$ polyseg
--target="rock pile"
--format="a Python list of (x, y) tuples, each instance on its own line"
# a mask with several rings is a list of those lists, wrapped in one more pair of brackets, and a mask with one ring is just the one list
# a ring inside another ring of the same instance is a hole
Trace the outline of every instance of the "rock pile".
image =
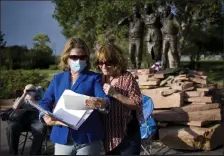
[(160, 141), (169, 147), (176, 149), (199, 150), (211, 150), (223, 144), (222, 143), (221, 139), (223, 135), (220, 124), (221, 118), (219, 96), (220, 89), (217, 89), (217, 86), (208, 82), (206, 74), (203, 72), (184, 69), (169, 69), (165, 71), (160, 71), (156, 73), (152, 73), (147, 69), (140, 69), (142, 70), (131, 71), (136, 78), (143, 94), (152, 98), (154, 105), (153, 117), (156, 120), (159, 127), (159, 137)]

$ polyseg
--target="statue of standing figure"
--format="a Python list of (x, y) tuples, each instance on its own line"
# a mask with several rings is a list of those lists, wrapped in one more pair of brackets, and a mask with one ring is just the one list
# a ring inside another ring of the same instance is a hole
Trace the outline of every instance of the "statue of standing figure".
[[(162, 69), (171, 68), (176, 68), (180, 66), (180, 58), (179, 54), (177, 50), (177, 44), (178, 36), (181, 32), (180, 24), (178, 22), (171, 11), (171, 6), (169, 5), (165, 6), (161, 3), (156, 12), (154, 14), (151, 4), (147, 3), (144, 7), (146, 13), (141, 15), (139, 8), (135, 4), (132, 8), (133, 14), (122, 19), (118, 23), (119, 27), (121, 25), (129, 24), (129, 50), (132, 68), (140, 69), (142, 60), (143, 44), (143, 38), (145, 39), (148, 53), (151, 54), (152, 59), (157, 63), (162, 61)], [(171, 50), (169, 57), (168, 56), (169, 49)], [(144, 35), (144, 28), (146, 28), (146, 32)]]
[(143, 41), (144, 29), (144, 23), (141, 18), (141, 15), (139, 9), (136, 5), (134, 5), (132, 11), (133, 11), (133, 15), (126, 17), (119, 21), (118, 25), (122, 25), (129, 24), (129, 50), (132, 66), (132, 68), (136, 69), (136, 68), (140, 69), (142, 60)]
[[(171, 11), (171, 6), (170, 5), (166, 6), (164, 17), (162, 19), (163, 28), (162, 26), (163, 41), (162, 58), (162, 68), (165, 69), (169, 67), (170, 68), (176, 68), (180, 66), (180, 57), (178, 52), (177, 49), (178, 34), (181, 34), (181, 29), (180, 25), (176, 19)], [(169, 48), (171, 53), (170, 54), (168, 58), (168, 56)], [(168, 59), (169, 61), (171, 63), (168, 63)]]
[(147, 46), (147, 50), (150, 55), (151, 55), (152, 59), (156, 62), (161, 61), (162, 47), (162, 34), (161, 29), (162, 25), (160, 20), (160, 16), (156, 13), (153, 13), (153, 11), (152, 7), (150, 3), (146, 3), (144, 7), (145, 11), (145, 15), (143, 17), (146, 30), (145, 37), (146, 44)]

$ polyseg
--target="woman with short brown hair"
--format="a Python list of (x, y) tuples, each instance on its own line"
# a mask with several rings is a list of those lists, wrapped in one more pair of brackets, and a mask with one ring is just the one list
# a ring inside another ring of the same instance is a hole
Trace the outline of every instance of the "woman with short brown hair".
[(104, 146), (106, 154), (111, 155), (136, 155), (140, 154), (141, 141), (139, 120), (142, 116), (142, 104), (141, 93), (138, 84), (135, 79), (130, 72), (127, 71), (127, 64), (125, 59), (120, 48), (113, 44), (105, 44), (100, 47), (96, 52), (96, 62), (97, 68), (101, 70), (103, 74), (104, 86), (103, 86), (105, 93), (111, 97), (110, 111), (108, 115), (102, 115), (104, 129), (105, 131)]

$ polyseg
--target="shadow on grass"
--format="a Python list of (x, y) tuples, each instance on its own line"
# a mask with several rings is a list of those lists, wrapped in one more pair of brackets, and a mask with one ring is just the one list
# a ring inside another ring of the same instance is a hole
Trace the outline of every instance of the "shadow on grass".
[(224, 71), (219, 72), (221, 71), (217, 72), (219, 71), (215, 72), (208, 72), (204, 71), (206, 72), (208, 76), (208, 80), (215, 82), (216, 82), (220, 85), (223, 85), (224, 77)]

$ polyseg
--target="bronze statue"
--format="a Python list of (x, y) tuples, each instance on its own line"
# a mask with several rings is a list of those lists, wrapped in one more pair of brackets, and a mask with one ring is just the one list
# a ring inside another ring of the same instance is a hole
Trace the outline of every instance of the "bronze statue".
[(132, 66), (132, 68), (136, 68), (140, 69), (142, 60), (143, 39), (144, 31), (144, 23), (141, 18), (141, 13), (140, 15), (139, 9), (137, 6), (133, 6), (133, 15), (126, 17), (119, 21), (118, 25), (122, 25), (129, 24), (129, 50)]
[[(165, 16), (162, 20), (163, 28), (162, 26), (163, 41), (162, 60), (162, 67), (163, 69), (168, 68), (168, 63), (170, 68), (176, 68), (180, 66), (180, 57), (177, 50), (177, 37), (178, 33), (182, 33), (181, 32), (180, 26), (178, 22), (171, 11), (171, 7), (168, 5), (165, 10)], [(170, 54), (168, 58), (168, 52), (170, 48), (171, 53)], [(166, 62), (169, 60), (170, 63)]]
[(158, 5), (156, 12), (160, 17), (160, 20), (163, 21), (164, 16), (165, 18), (165, 13), (166, 5), (165, 1), (159, 0), (157, 2), (156, 0), (157, 7)]
[(160, 17), (157, 13), (153, 13), (152, 8), (152, 6), (148, 3), (144, 6), (145, 12), (146, 13), (143, 17), (146, 30), (145, 37), (146, 44), (147, 46), (147, 50), (149, 54), (151, 54), (152, 59), (156, 61), (161, 61), (162, 41), (162, 36), (161, 29), (162, 25), (160, 21)]

